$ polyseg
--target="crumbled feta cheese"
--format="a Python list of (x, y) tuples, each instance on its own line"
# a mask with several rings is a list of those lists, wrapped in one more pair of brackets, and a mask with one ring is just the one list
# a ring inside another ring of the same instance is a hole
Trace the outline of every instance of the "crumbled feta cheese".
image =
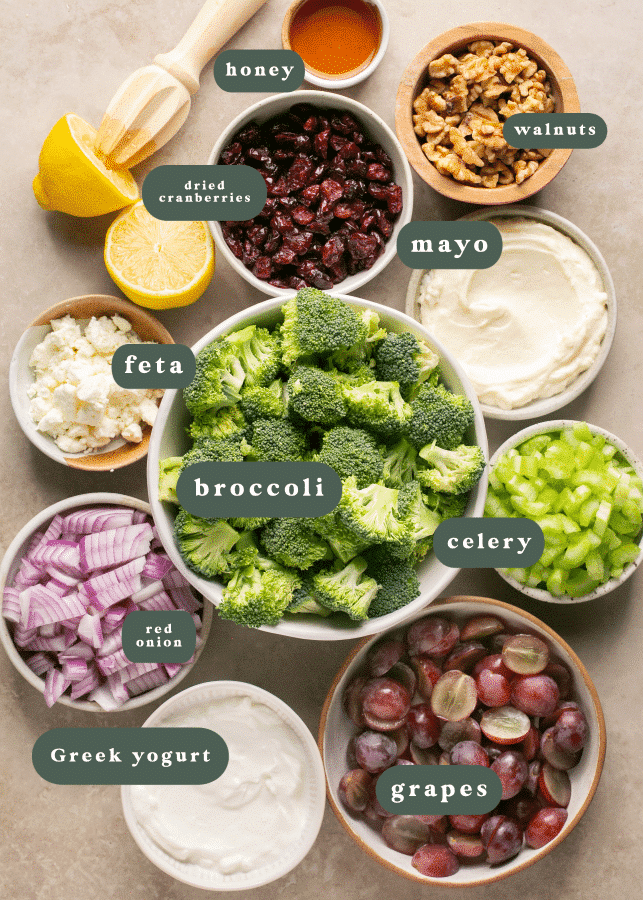
[(126, 390), (116, 384), (111, 373), (111, 359), (117, 347), (130, 343), (141, 343), (140, 338), (131, 329), (130, 323), (121, 316), (92, 318), (83, 331), (75, 319), (69, 315), (51, 322), (51, 330), (32, 352), (29, 364), (35, 371), (35, 380), (28, 390), (31, 417), (40, 431), (50, 434), (64, 453), (78, 453), (102, 447), (120, 435), (128, 441), (141, 442), (142, 436), (141, 423), (153, 425), (157, 410), (157, 399), (164, 394), (162, 390)]

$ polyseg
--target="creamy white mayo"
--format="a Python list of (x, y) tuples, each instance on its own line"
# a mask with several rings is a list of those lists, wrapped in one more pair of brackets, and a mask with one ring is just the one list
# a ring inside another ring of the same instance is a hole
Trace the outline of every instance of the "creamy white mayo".
[(489, 220), (502, 232), (503, 250), (499, 262), (486, 270), (435, 270), (427, 272), (422, 280), (418, 297), (421, 323), (450, 350), (464, 367), (482, 403), (503, 409), (511, 409), (560, 393), (595, 361), (607, 327), (606, 294), (598, 271), (588, 254), (568, 237), (550, 226), (530, 219), (512, 217)]
[(132, 807), (137, 820), (148, 835), (163, 851), (178, 860), (213, 869), (225, 875), (240, 872), (251, 872), (292, 854), (292, 846), (303, 834), (307, 816), (305, 792), (306, 752), (298, 736), (276, 713), (264, 704), (240, 695), (207, 702), (167, 718), (161, 723), (163, 727), (203, 727), (218, 732), (229, 748), (229, 763), (223, 775), (215, 781), (204, 785), (157, 785), (133, 786), (131, 790)]

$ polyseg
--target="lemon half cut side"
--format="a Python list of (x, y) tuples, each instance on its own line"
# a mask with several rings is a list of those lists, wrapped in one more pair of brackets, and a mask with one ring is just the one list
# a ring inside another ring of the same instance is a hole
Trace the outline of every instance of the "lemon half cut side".
[(143, 201), (139, 201), (116, 218), (108, 230), (105, 245), (105, 264), (111, 277), (128, 298), (139, 305), (153, 309), (164, 309), (190, 305), (201, 296), (210, 283), (215, 268), (215, 253), (213, 240), (206, 223), (199, 221), (165, 221), (154, 218), (146, 210)]
[(78, 116), (70, 113), (62, 117), (53, 127), (44, 141), (39, 158), (39, 171), (33, 181), (34, 194), (40, 206), (47, 210), (54, 210), (80, 217), (93, 217), (116, 211), (132, 204), (139, 198), (139, 192), (135, 180), (128, 170), (109, 169), (93, 150), (97, 130)]

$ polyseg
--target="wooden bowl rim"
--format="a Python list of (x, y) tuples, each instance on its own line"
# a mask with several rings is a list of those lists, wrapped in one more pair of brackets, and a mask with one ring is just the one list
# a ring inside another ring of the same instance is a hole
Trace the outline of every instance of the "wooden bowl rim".
[(395, 124), (397, 135), (410, 163), (419, 176), (436, 191), (452, 199), (482, 205), (500, 205), (520, 202), (538, 192), (556, 176), (572, 155), (572, 149), (556, 149), (542, 162), (537, 171), (520, 185), (513, 184), (489, 189), (463, 184), (439, 173), (433, 164), (425, 157), (412, 123), (412, 103), (419, 92), (418, 87), (430, 61), (448, 52), (452, 52), (475, 40), (490, 39), (508, 40), (523, 47), (548, 71), (555, 91), (560, 92), (560, 112), (580, 113), (580, 102), (571, 72), (555, 50), (535, 34), (507, 23), (491, 22), (478, 22), (455, 27), (439, 35), (422, 48), (404, 71), (396, 97)]

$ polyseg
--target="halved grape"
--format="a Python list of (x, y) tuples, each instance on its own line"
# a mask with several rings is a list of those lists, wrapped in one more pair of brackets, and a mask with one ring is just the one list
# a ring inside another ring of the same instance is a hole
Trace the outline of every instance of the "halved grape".
[(492, 707), (499, 707), (507, 705), (511, 698), (511, 683), (501, 674), (492, 672), (490, 669), (482, 669), (476, 679), (476, 686), (479, 699), (485, 706)]
[(460, 641), (478, 641), (502, 632), (505, 628), (504, 624), (498, 617), (491, 615), (480, 615), (467, 620), (461, 631), (460, 636)]
[(523, 676), (514, 680), (511, 689), (511, 704), (528, 715), (539, 717), (551, 715), (557, 707), (559, 700), (559, 692), (556, 682), (549, 676), (541, 674), (534, 676)]
[(467, 834), (454, 829), (447, 833), (446, 839), (448, 848), (460, 858), (465, 859), (475, 859), (484, 855), (485, 851), (480, 834)]
[(561, 702), (550, 716), (543, 717), (540, 723), (541, 728), (546, 729), (556, 724), (560, 716), (564, 711), (573, 710), (579, 710), (580, 708), (576, 702), (569, 700), (565, 700)]
[(344, 692), (343, 699), (343, 708), (346, 714), (357, 727), (363, 728), (366, 723), (363, 716), (362, 709), (361, 692), (367, 682), (366, 677), (358, 676), (349, 683)]
[(522, 752), (528, 762), (529, 762), (535, 758), (540, 748), (540, 733), (536, 727), (532, 726), (529, 731), (522, 744)]
[(557, 807), (553, 808), (548, 807), (538, 811), (528, 825), (525, 831), (525, 837), (527, 845), (535, 849), (537, 849), (547, 844), (557, 836), (565, 824), (568, 814), (566, 809)]
[(479, 834), (483, 824), (489, 817), (489, 813), (472, 815), (451, 815), (448, 817), (451, 825), (460, 832), (467, 834)]
[(371, 773), (378, 773), (393, 765), (397, 757), (397, 746), (395, 742), (389, 735), (374, 731), (365, 731), (356, 737), (355, 746), (355, 756), (360, 767)]
[(388, 672), (387, 677), (401, 684), (412, 698), (416, 692), (417, 684), (417, 676), (410, 666), (401, 662), (397, 662)]
[(409, 746), (410, 757), (413, 762), (418, 765), (439, 765), (439, 756), (436, 750), (421, 748), (411, 742)]
[(422, 749), (426, 749), (433, 746), (437, 741), (440, 733), (441, 725), (440, 721), (432, 711), (430, 706), (426, 703), (421, 703), (410, 707), (406, 717), (406, 723), (411, 739), (416, 747)]
[(499, 776), (502, 786), (502, 799), (505, 800), (517, 795), (527, 780), (528, 774), (528, 767), (527, 762), (520, 751), (508, 750), (501, 754), (491, 765), (491, 769)]
[(444, 751), (440, 754), (439, 761), (439, 765), (451, 765), (451, 760), (450, 753)]
[(545, 760), (556, 769), (567, 770), (576, 766), (580, 760), (581, 752), (574, 753), (570, 753), (561, 749), (556, 745), (554, 736), (556, 725), (545, 731), (541, 737), (541, 753)]
[(457, 644), (445, 660), (442, 667), (443, 671), (454, 670), (459, 670), (468, 673), (478, 661), (488, 654), (485, 647), (482, 643), (474, 641)]
[(384, 821), (382, 828), (382, 837), (390, 848), (408, 855), (413, 855), (417, 849), (428, 841), (430, 837), (430, 831), (429, 826), (421, 821), (418, 817), (410, 815), (392, 815)]
[(534, 798), (538, 792), (540, 771), (542, 770), (542, 761), (535, 758), (529, 765), (528, 777), (524, 787)]
[(568, 668), (563, 664), (550, 658), (549, 662), (543, 671), (544, 674), (554, 679), (557, 684), (559, 691), (560, 699), (567, 699), (570, 695), (572, 684), (572, 676)]
[(401, 658), (404, 652), (404, 643), (400, 640), (390, 639), (386, 639), (375, 645), (369, 653), (367, 660), (367, 667), (369, 674), (373, 677), (380, 677), (386, 674)]
[(537, 674), (545, 668), (549, 660), (549, 650), (546, 644), (538, 637), (528, 634), (518, 634), (510, 637), (504, 644), (502, 650), (503, 662), (511, 671), (521, 675), (530, 675)]
[(471, 677), (457, 670), (452, 670), (443, 674), (434, 687), (431, 697), (431, 708), (438, 717), (450, 721), (460, 721), (470, 716), (477, 704), (477, 692), (475, 682)]
[(383, 731), (394, 730), (402, 726), (410, 705), (410, 696), (407, 690), (398, 682), (389, 678), (379, 678), (368, 681), (362, 690), (361, 695), (363, 716), (370, 728)]
[(381, 773), (378, 773), (373, 777), (370, 788), (369, 806), (377, 815), (380, 820), (384, 820), (394, 814), (384, 808), (380, 803), (377, 797), (376, 787)]
[(515, 677), (515, 673), (510, 671), (505, 665), (499, 652), (494, 654), (490, 654), (482, 658), (473, 668), (472, 675), (475, 679), (483, 670), (487, 669), (496, 674), (501, 674), (509, 681)]
[(510, 705), (489, 709), (484, 712), (481, 718), (480, 725), (483, 734), (490, 740), (500, 744), (512, 744), (517, 743), (525, 739), (531, 726), (531, 722), (528, 716), (523, 712)]
[(588, 736), (588, 724), (586, 718), (580, 709), (576, 710), (564, 710), (558, 718), (554, 727), (553, 737), (555, 746), (562, 751), (569, 753), (575, 753), (583, 748)]
[(397, 748), (398, 757), (406, 753), (407, 749), (408, 749), (410, 740), (408, 730), (404, 725), (402, 727), (391, 732), (387, 732), (390, 737), (392, 737), (396, 744)]
[(459, 629), (456, 624), (437, 616), (431, 616), (414, 623), (408, 630), (406, 638), (409, 655), (413, 657), (423, 655), (442, 656), (448, 653), (459, 640)]
[(567, 807), (571, 798), (571, 783), (568, 775), (566, 771), (555, 769), (546, 761), (539, 776), (539, 786), (543, 796), (549, 805), (559, 807)]
[(450, 754), (450, 760), (452, 765), (472, 765), (489, 766), (489, 759), (488, 755), (478, 742), (472, 741), (461, 741), (454, 746)]
[(467, 718), (460, 721), (443, 723), (441, 732), (438, 739), (438, 743), (441, 749), (445, 751), (450, 752), (456, 744), (462, 741), (473, 741), (477, 743), (481, 743), (481, 730), (478, 722), (471, 718)]
[(357, 768), (350, 771), (345, 774), (340, 781), (338, 788), (338, 795), (341, 801), (348, 811), (354, 813), (360, 813), (364, 811), (369, 801), (369, 792), (372, 780), (370, 774), (361, 768)]
[(411, 657), (411, 665), (417, 677), (417, 690), (424, 700), (430, 699), (434, 686), (442, 675), (442, 670), (427, 656)]
[(447, 877), (456, 873), (459, 869), (459, 863), (455, 854), (447, 846), (429, 844), (425, 844), (416, 851), (412, 858), (411, 864), (423, 875), (436, 878)]
[(541, 807), (540, 801), (523, 790), (517, 795), (505, 801), (502, 801), (498, 808), (500, 814), (508, 816), (516, 821), (521, 829), (524, 830), (529, 822)]
[(481, 829), (481, 839), (486, 850), (489, 863), (493, 865), (502, 862), (516, 855), (521, 849), (523, 836), (522, 831), (516, 821), (504, 815), (496, 815), (486, 820)]

